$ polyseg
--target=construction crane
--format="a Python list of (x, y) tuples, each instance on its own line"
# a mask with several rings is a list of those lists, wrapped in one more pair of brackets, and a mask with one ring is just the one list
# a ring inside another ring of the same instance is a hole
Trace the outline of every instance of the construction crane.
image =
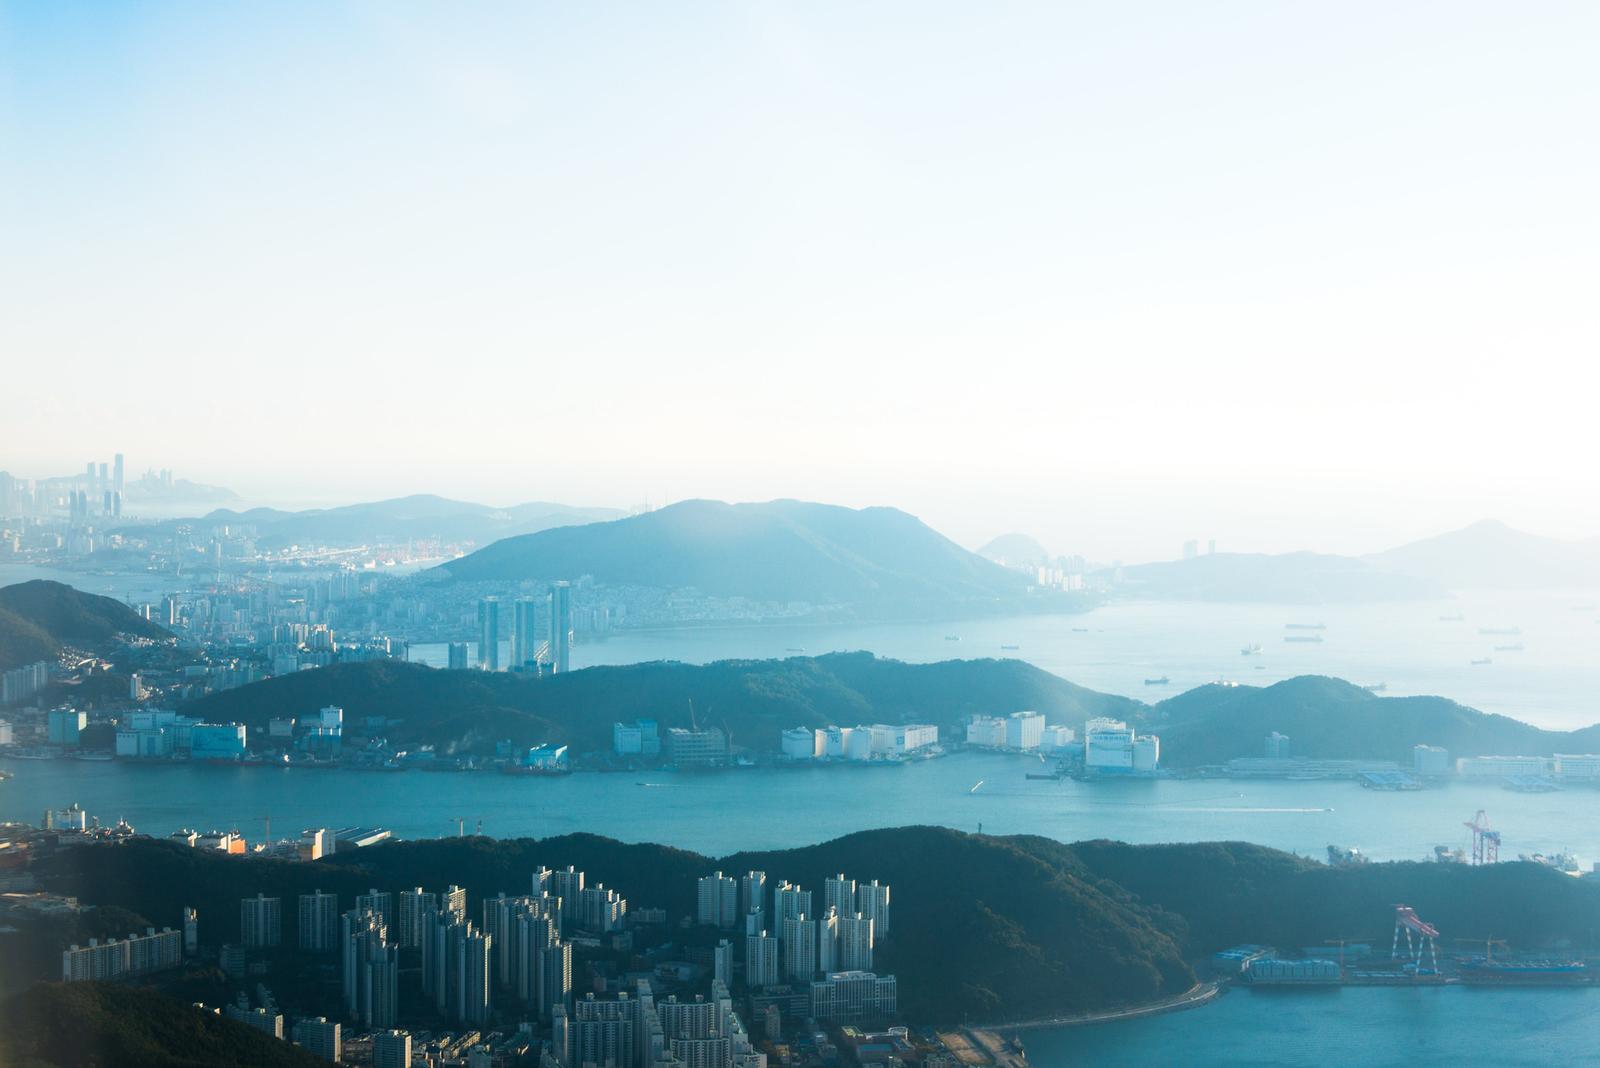
[(1411, 906), (1396, 904), (1395, 909), (1395, 925), (1391, 959), (1396, 960), (1400, 959), (1398, 947), (1403, 932), (1407, 945), (1407, 957), (1419, 972), (1423, 970), (1421, 965), (1424, 952), (1429, 956), (1429, 972), (1437, 974), (1436, 940), (1440, 934), (1434, 926), (1422, 920)]
[(1498, 946), (1509, 949), (1508, 943), (1504, 940), (1490, 937), (1481, 939), (1473, 938), (1462, 938), (1455, 941), (1474, 947), (1480, 944), (1484, 945), (1484, 960), (1486, 964), (1493, 964), (1493, 947)]
[(1501, 841), (1500, 833), (1489, 828), (1485, 810), (1478, 810), (1472, 821), (1464, 823), (1472, 832), (1471, 865), (1497, 864), (1498, 852)]

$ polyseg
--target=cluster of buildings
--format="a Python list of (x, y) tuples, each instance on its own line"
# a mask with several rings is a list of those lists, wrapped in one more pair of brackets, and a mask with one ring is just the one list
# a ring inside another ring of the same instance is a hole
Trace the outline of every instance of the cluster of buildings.
[(821, 728), (796, 727), (781, 732), (780, 751), (783, 758), (792, 761), (833, 760), (856, 761), (894, 761), (917, 755), (931, 755), (939, 745), (938, 727), (930, 724), (864, 724), (852, 727), (829, 726)]
[[(570, 582), (560, 581), (550, 585), (545, 598), (519, 597), (510, 603), (511, 611), (503, 621), (499, 596), (484, 597), (477, 604), (478, 635), (476, 668), (489, 671), (539, 672), (545, 668), (556, 674), (570, 671), (570, 655), (573, 636), (572, 587)], [(452, 643), (449, 652), (449, 667), (453, 669), (467, 668), (465, 643)], [(509, 640), (510, 662), (502, 665), (500, 647), (503, 633)], [(546, 638), (540, 642), (541, 621)]]
[(1516, 789), (1553, 789), (1568, 783), (1600, 784), (1600, 754), (1557, 754), (1550, 756), (1475, 756), (1452, 759), (1446, 748), (1425, 744), (1413, 745), (1409, 764), (1391, 760), (1323, 758), (1294, 755), (1291, 738), (1275, 730), (1265, 737), (1261, 757), (1236, 757), (1222, 766), (1223, 773), (1237, 777), (1284, 778), (1349, 778), (1378, 789), (1415, 789), (1453, 777), (1466, 780), (1497, 781)]

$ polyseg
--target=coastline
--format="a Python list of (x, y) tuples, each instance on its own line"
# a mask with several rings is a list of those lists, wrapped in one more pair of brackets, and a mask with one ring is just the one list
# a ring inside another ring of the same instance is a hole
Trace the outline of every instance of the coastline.
[(1132, 1019), (1196, 1008), (1209, 1003), (1222, 993), (1222, 981), (1212, 980), (1199, 982), (1181, 994), (1168, 998), (1124, 1008), (1015, 1022), (969, 1025), (969, 1030), (1003, 1033), (1035, 1029), (1081, 1027), (1127, 1019)]

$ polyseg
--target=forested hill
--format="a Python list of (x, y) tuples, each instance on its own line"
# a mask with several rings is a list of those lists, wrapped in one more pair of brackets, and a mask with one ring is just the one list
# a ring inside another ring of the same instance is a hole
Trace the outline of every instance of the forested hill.
[(93, 652), (106, 652), (117, 639), (129, 638), (170, 639), (172, 634), (114, 599), (83, 592), (67, 585), (49, 580), (34, 580), (0, 588), (0, 670), (58, 655), (63, 645)]
[(1542, 755), (1595, 752), (1600, 745), (1600, 725), (1569, 732), (1545, 730), (1504, 716), (1482, 712), (1438, 696), (1381, 697), (1346, 681), (1322, 676), (1300, 676), (1266, 687), (1207, 685), (1159, 703), (1141, 717), (1140, 723), (1161, 736), (1163, 764), (1179, 767), (1218, 763), (1234, 757), (1260, 755), (1263, 738), (1275, 730), (1289, 737), (1291, 755), (1341, 759), (1390, 759), (1410, 764), (1413, 745), (1441, 745), (1454, 757), (1504, 753)]
[(957, 614), (1022, 609), (1029, 600), (1029, 579), (966, 550), (908, 514), (892, 508), (854, 509), (789, 500), (744, 505), (696, 499), (616, 521), (559, 528), (502, 540), (437, 569), (457, 580), (506, 582), (590, 576), (603, 584), (693, 590), (715, 597), (839, 608), (867, 617), (947, 618)]
[(330, 703), (345, 708), (348, 723), (378, 715), (398, 721), (383, 731), (392, 743), (429, 743), (454, 751), (483, 751), (502, 738), (525, 744), (562, 740), (582, 752), (609, 748), (613, 722), (655, 717), (664, 729), (694, 721), (727, 728), (735, 744), (769, 752), (778, 749), (780, 730), (799, 725), (930, 722), (956, 732), (967, 716), (1036, 709), (1055, 722), (1078, 724), (1095, 715), (1128, 715), (1142, 707), (1130, 699), (1096, 693), (1018, 660), (975, 660), (912, 664), (856, 652), (777, 660), (729, 660), (703, 665), (663, 662), (597, 667), (537, 679), (506, 673), (438, 670), (398, 661), (351, 663), (276, 678), (201, 698), (185, 710), (211, 720), (241, 722), (260, 730), (273, 717), (306, 713)]

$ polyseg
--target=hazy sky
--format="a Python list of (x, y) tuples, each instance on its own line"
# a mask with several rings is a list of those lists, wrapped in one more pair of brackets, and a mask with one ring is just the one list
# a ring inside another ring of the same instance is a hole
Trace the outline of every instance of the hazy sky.
[(1600, 164), (1600, 6), (1592, 3), (834, 3), (409, 5), (0, 4), (0, 465), (25, 476), (68, 472), (113, 452), (267, 500), (340, 500), (429, 491), (502, 503), (528, 498), (625, 505), (649, 498), (787, 496), (908, 508), (970, 545), (1011, 527), (1032, 531), (1054, 549), (1133, 559), (1174, 555), (1182, 538), (1216, 536), (1226, 549), (1368, 549), (1491, 514), (1552, 535), (1600, 534), (1595, 437)]

